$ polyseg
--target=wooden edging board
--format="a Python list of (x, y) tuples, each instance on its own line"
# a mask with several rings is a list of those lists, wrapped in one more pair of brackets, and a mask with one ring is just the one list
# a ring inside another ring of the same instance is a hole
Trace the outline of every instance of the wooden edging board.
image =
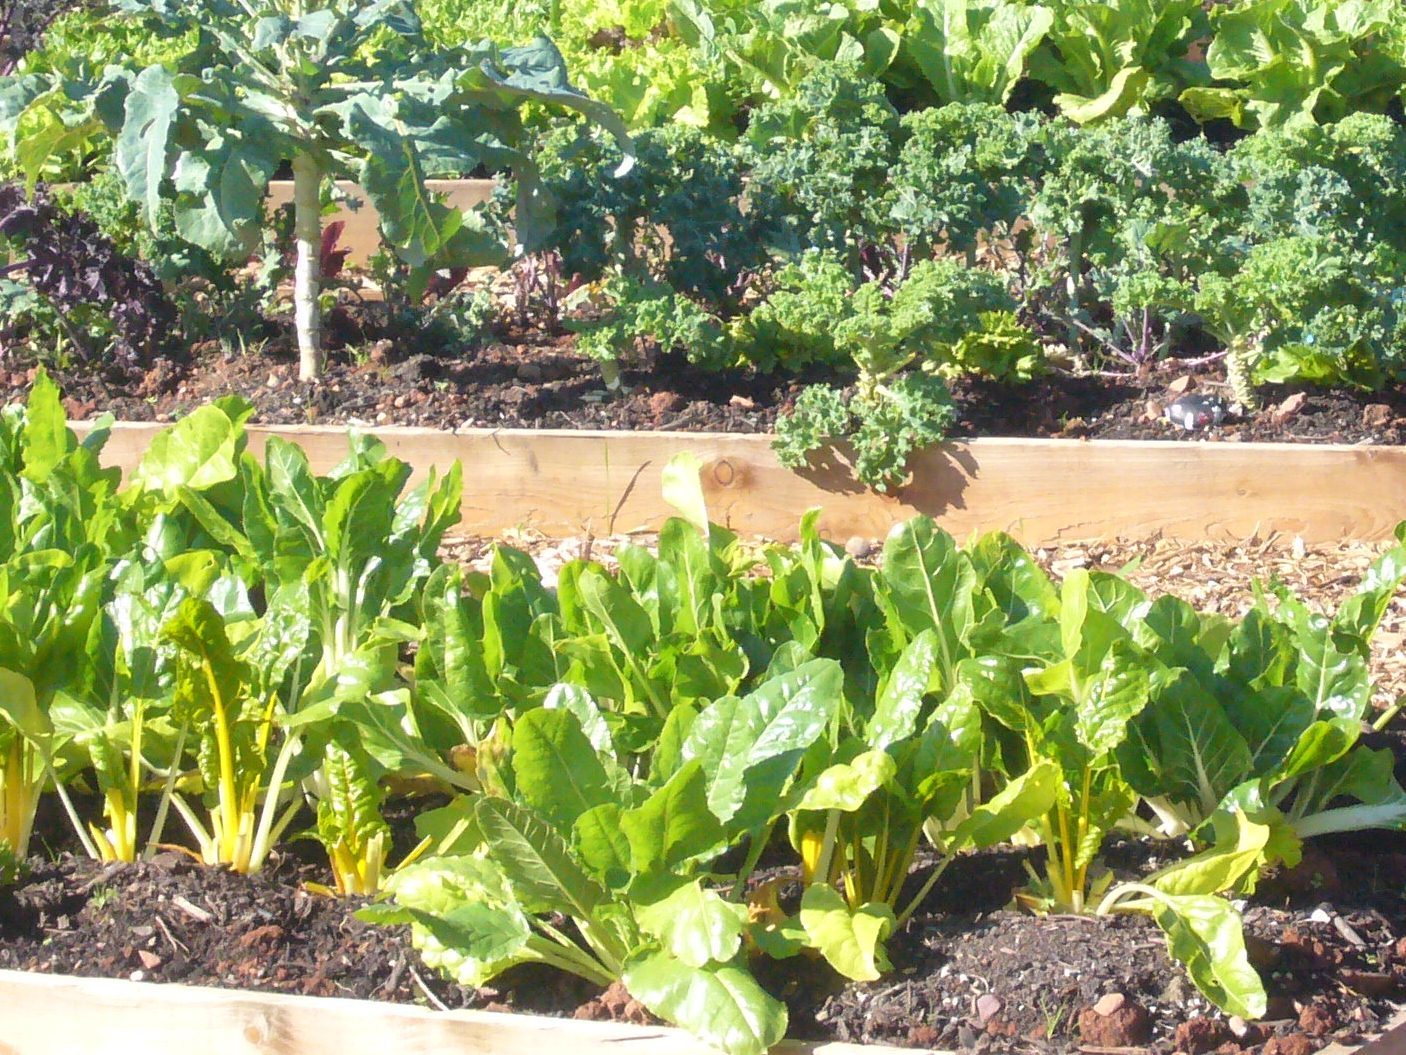
[[(0, 1055), (123, 1055), (178, 1052), (193, 1055), (452, 1055), (469, 1052), (479, 1055), (622, 1055), (716, 1055), (715, 1051), (682, 1030), (481, 1011), (434, 1011), (419, 1007), (337, 998), (324, 998), (20, 972), (0, 970)], [(772, 1049), (773, 1055), (914, 1055), (915, 1049), (787, 1041)]]
[[(915, 455), (911, 483), (888, 496), (859, 486), (837, 452), (797, 472), (780, 466), (765, 435), (690, 433), (408, 428), (366, 428), (420, 473), (460, 461), (464, 469), (463, 532), (486, 535), (526, 527), (552, 536), (629, 533), (654, 529), (673, 512), (661, 496), (661, 470), (673, 455), (689, 451), (699, 459), (710, 519), (741, 534), (793, 541), (805, 510), (821, 507), (821, 533), (832, 539), (882, 538), (893, 524), (920, 513), (931, 515), (958, 538), (991, 530), (1006, 530), (1027, 545), (1156, 534), (1189, 541), (1282, 537), (1314, 542), (1387, 539), (1406, 514), (1406, 447), (1194, 442), (985, 439), (949, 443)], [(328, 426), (249, 426), (250, 448), (259, 453), (267, 436), (277, 435), (301, 444), (318, 472), (328, 470), (346, 455), (346, 428)], [(117, 423), (103, 459), (130, 473), (162, 424)]]
[[(379, 217), (363, 190), (352, 181), (337, 181), (337, 188), (346, 196), (361, 203), (359, 208), (339, 207), (335, 213), (324, 218), (324, 223), (340, 222), (344, 224), (337, 246), (348, 250), (347, 262), (352, 265), (364, 265), (380, 247)], [(429, 179), (424, 182), (430, 191), (442, 195), (445, 203), (466, 212), (485, 203), (492, 197), (497, 182), (489, 179)], [(275, 209), (292, 202), (292, 181), (271, 181), (266, 199), (269, 206)]]

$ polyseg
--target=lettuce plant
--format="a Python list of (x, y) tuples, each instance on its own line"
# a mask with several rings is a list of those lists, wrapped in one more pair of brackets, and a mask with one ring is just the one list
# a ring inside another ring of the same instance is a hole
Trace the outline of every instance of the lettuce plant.
[(1213, 86), (1187, 88), (1179, 100), (1199, 120), (1228, 118), (1241, 128), (1274, 127), (1335, 121), (1356, 111), (1381, 112), (1406, 83), (1406, 57), (1400, 49), (1399, 8), (1389, 0), (1247, 0), (1243, 3), (1216, 7), (1211, 16), (1214, 35), (1206, 57)]
[(1121, 0), (1116, 5), (1079, 0), (1050, 0), (1053, 23), (1030, 62), (1030, 76), (1056, 89), (1055, 104), (1063, 115), (1081, 125), (1131, 114), (1146, 114), (1157, 101), (1176, 96), (1181, 89), (1205, 80), (1204, 63), (1196, 64), (1186, 58), (1190, 45), (1208, 34), (1209, 24), (1199, 0)]
[(916, 67), (940, 102), (1004, 104), (1024, 74), (1032, 54), (1053, 25), (1054, 17), (1049, 6), (1004, 0), (916, 0), (903, 31), (901, 59)]

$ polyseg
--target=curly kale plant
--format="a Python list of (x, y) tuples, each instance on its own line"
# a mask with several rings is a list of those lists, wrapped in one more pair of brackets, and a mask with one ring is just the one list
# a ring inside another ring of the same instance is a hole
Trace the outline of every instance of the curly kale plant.
[(1406, 256), (1406, 131), (1388, 117), (1357, 112), (1334, 124), (1263, 130), (1240, 141), (1229, 155), (1237, 175), (1250, 188), (1245, 237), (1256, 242), (1291, 234), (1324, 238), (1351, 254), (1365, 256), (1387, 246), (1396, 257), (1382, 261), (1400, 271), (1399, 261)]
[(1227, 349), (1227, 374), (1238, 402), (1249, 409), (1258, 405), (1253, 385), (1266, 382), (1303, 382), (1325, 385), (1346, 384), (1376, 389), (1389, 377), (1401, 375), (1406, 344), (1406, 287), (1375, 282), (1355, 258), (1343, 255), (1329, 240), (1308, 236), (1289, 236), (1252, 247), (1234, 276), (1210, 275), (1202, 279), (1193, 307)]
[(622, 275), (607, 282), (603, 290), (610, 307), (603, 318), (587, 322), (568, 322), (567, 327), (580, 333), (577, 350), (599, 361), (609, 387), (618, 387), (618, 361), (627, 353), (643, 343), (662, 353), (681, 351), (691, 363), (718, 370), (734, 366), (734, 346), (720, 320), (691, 299), (657, 283), (645, 283)]
[[(1246, 190), (1222, 154), (1202, 140), (1176, 143), (1167, 124), (1159, 119), (1123, 118), (1084, 131), (1049, 125), (1049, 140), (1058, 160), (1031, 200), (1030, 216), (1038, 237), (1055, 240), (1059, 247), (1044, 278), (1049, 294), (1041, 308), (1066, 327), (1071, 347), (1093, 337), (1097, 353), (1140, 366), (1166, 343), (1154, 336), (1176, 320), (1186, 290), (1202, 272), (1224, 270), (1223, 246), (1238, 233), (1238, 219), (1243, 213)], [(1110, 320), (1106, 307), (1110, 303), (1117, 314)]]
[(913, 112), (904, 116), (901, 127), (906, 139), (892, 174), (892, 219), (901, 232), (912, 257), (930, 256), (938, 246), (972, 257), (982, 240), (1009, 239), (1016, 221), (1026, 212), (1028, 199), (1049, 164), (1039, 114), (1011, 114), (998, 105), (956, 104)]
[(39, 297), (37, 306), (50, 309), (72, 352), (81, 359), (109, 364), (128, 370), (138, 368), (160, 352), (176, 321), (176, 312), (151, 267), (120, 252), (89, 217), (60, 209), (43, 189), (29, 199), (19, 184), (0, 185), (0, 251), (8, 250), (9, 262), (0, 267), (0, 303), (6, 306), (0, 326), (0, 348), (31, 331), (43, 313), (23, 310), (29, 294)]
[[(986, 371), (1002, 380), (1026, 379), (1039, 369), (1040, 354), (1031, 334), (1016, 320), (1014, 300), (999, 276), (946, 259), (920, 262), (894, 290), (877, 280), (866, 283), (852, 293), (844, 317), (831, 317), (835, 350), (851, 358), (859, 374), (851, 397), (821, 385), (808, 390), (797, 403), (794, 413), (778, 422), (776, 448), (783, 464), (799, 468), (813, 451), (842, 440), (851, 443), (856, 476), (882, 491), (902, 483), (910, 453), (941, 440), (954, 415), (944, 376)], [(833, 291), (821, 284), (815, 314), (819, 318)]]
[(900, 124), (898, 115), (877, 83), (848, 66), (833, 65), (819, 68), (800, 83), (795, 95), (760, 108), (753, 114), (747, 133), (751, 209), (771, 220), (774, 228), (766, 232), (778, 248), (794, 253), (812, 247), (839, 252), (856, 275), (861, 274), (874, 251), (889, 241), (888, 179), (897, 153)]
[(734, 146), (693, 129), (678, 127), (641, 132), (633, 141), (634, 165), (627, 173), (612, 179), (624, 160), (619, 144), (593, 130), (575, 126), (558, 130), (546, 139), (534, 157), (544, 191), (558, 203), (552, 222), (524, 245), (528, 252), (557, 252), (564, 275), (590, 283), (616, 274), (664, 284), (719, 307), (733, 301), (749, 273), (765, 264), (765, 251), (758, 233), (761, 213), (743, 208), (743, 171)]

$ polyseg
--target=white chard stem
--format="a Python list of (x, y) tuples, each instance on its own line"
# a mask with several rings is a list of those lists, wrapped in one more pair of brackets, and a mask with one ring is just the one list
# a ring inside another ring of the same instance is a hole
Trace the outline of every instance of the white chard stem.
[(294, 312), (300, 364), (299, 377), (303, 382), (320, 378), (323, 370), (323, 355), (319, 301), (320, 285), (321, 224), (320, 193), (322, 177), (315, 160), (308, 154), (300, 154), (293, 159), (294, 191), (294, 222), (296, 249)]

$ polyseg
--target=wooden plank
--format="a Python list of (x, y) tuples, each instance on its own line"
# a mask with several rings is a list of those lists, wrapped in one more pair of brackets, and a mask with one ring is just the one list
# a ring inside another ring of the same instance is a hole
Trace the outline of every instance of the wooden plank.
[[(460, 459), (465, 471), (462, 532), (489, 534), (526, 526), (550, 535), (629, 532), (654, 529), (672, 512), (660, 496), (660, 471), (672, 455), (689, 450), (700, 458), (711, 517), (734, 531), (783, 540), (794, 539), (801, 515), (810, 507), (822, 507), (821, 530), (831, 538), (882, 537), (893, 524), (921, 512), (932, 515), (957, 537), (992, 530), (1006, 530), (1027, 544), (1157, 534), (1188, 540), (1231, 540), (1276, 532), (1314, 542), (1386, 539), (1406, 513), (1406, 448), (1320, 445), (989, 439), (948, 444), (915, 457), (913, 482), (893, 495), (880, 495), (857, 484), (839, 457), (797, 473), (779, 466), (764, 435), (385, 428), (375, 430), (392, 452), (422, 471)], [(320, 472), (339, 462), (346, 451), (345, 429), (324, 426), (250, 427), (251, 447), (257, 451), (272, 433), (301, 443)], [(131, 470), (159, 425), (117, 424), (104, 461)]]
[[(378, 214), (358, 185), (350, 181), (336, 181), (339, 189), (364, 203), (357, 209), (339, 208), (335, 213), (324, 218), (324, 224), (339, 221), (345, 224), (338, 245), (349, 250), (347, 262), (353, 265), (364, 265), (380, 246)], [(429, 190), (443, 195), (446, 203), (463, 211), (469, 211), (491, 199), (496, 183), (492, 180), (453, 180), (431, 179), (425, 181)], [(271, 181), (266, 200), (273, 209), (292, 202), (292, 181)]]
[[(431, 1011), (423, 1008), (336, 998), (319, 998), (8, 971), (0, 972), (0, 1055), (123, 1055), (176, 1052), (204, 1055), (447, 1055), (468, 1051), (477, 1055), (545, 1055), (559, 1051), (579, 1055), (619, 1055), (623, 1051), (663, 1055), (716, 1055), (715, 1051), (681, 1030), (478, 1011)], [(772, 1049), (775, 1055), (913, 1055), (914, 1049), (788, 1041)]]

